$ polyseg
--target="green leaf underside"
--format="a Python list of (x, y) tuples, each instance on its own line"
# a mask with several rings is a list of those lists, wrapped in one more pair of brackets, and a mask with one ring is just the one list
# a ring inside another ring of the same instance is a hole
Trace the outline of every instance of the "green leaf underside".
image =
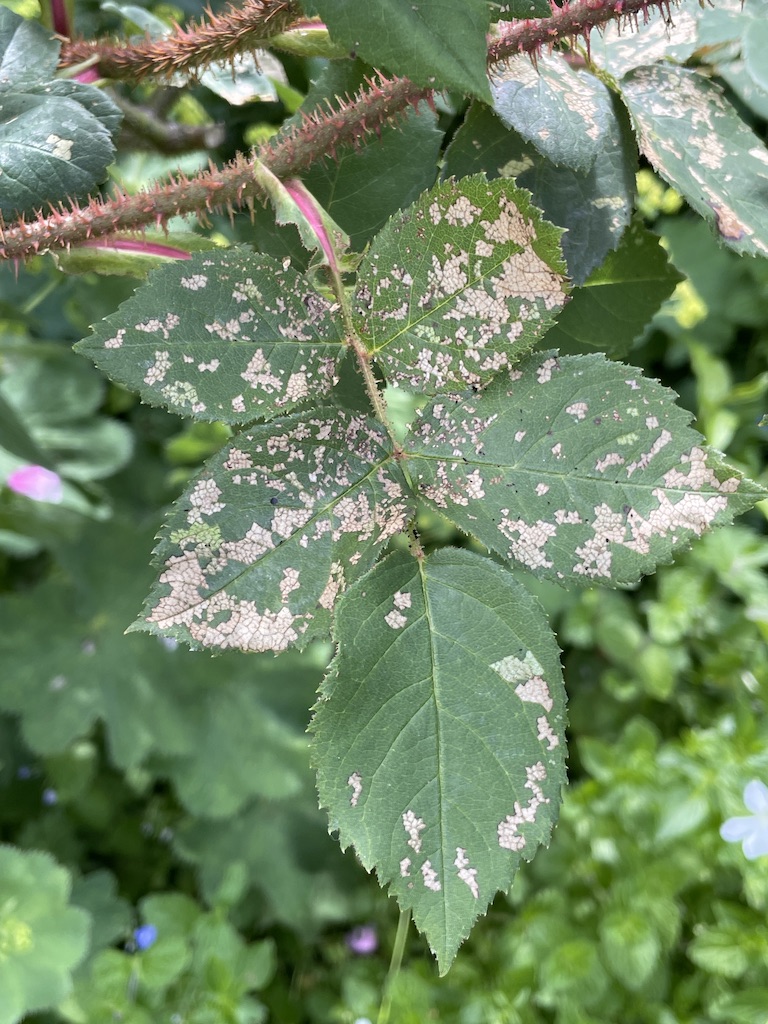
[(565, 353), (598, 351), (614, 357), (623, 357), (665, 299), (669, 297), (682, 277), (670, 262), (659, 238), (636, 221), (624, 235), (617, 251), (609, 255), (580, 288), (575, 289), (571, 299), (546, 337), (544, 343)]
[(508, 890), (522, 858), (530, 861), (539, 843), (548, 842), (565, 780), (564, 761), (565, 697), (555, 640), (537, 601), (502, 568), (472, 552), (445, 548), (421, 562), (399, 552), (387, 558), (345, 595), (339, 606), (335, 632), (339, 647), (313, 721), (314, 752), (321, 803), (330, 809), (331, 828), (339, 830), (342, 847), (353, 844), (366, 869), (376, 868), (381, 884), (389, 883), (402, 908), (411, 908), (445, 974), (462, 940), (498, 890)]
[(322, 410), (313, 417), (294, 415), (240, 434), (208, 464), (177, 503), (161, 536), (155, 559), (165, 566), (144, 610), (146, 621), (136, 625), (203, 647), (252, 651), (280, 651), (292, 646), (303, 647), (311, 638), (327, 635), (337, 594), (369, 568), (384, 543), (403, 528), (412, 512), (405, 498), (405, 483), (385, 434), (372, 420), (335, 410)]
[(688, 426), (690, 414), (674, 404), (675, 394), (631, 367), (614, 364), (597, 355), (558, 357), (555, 352), (532, 355), (505, 380), (499, 379), (481, 395), (457, 403), (439, 399), (424, 411), (405, 447), (415, 456), (407, 461), (408, 471), (426, 501), (497, 553), (542, 575), (562, 581), (603, 582), (614, 585), (633, 583), (713, 524), (728, 521), (751, 506), (763, 492), (703, 447), (702, 438)]
[(491, 78), (493, 109), (506, 127), (514, 129), (555, 165), (565, 165), (583, 173), (589, 171), (598, 155), (605, 149), (606, 137), (610, 135), (615, 121), (610, 92), (594, 75), (573, 70), (561, 54), (539, 55), (535, 68), (527, 54), (511, 57)]
[(489, 94), (486, 72), (486, 36), (490, 23), (490, 9), (485, 0), (421, 0), (417, 5), (409, 0), (378, 0), (373, 4), (362, 4), (357, 0), (315, 0), (314, 6), (334, 38), (364, 58), (368, 63), (407, 77), (420, 86), (452, 89), (488, 100)]
[(239, 423), (286, 414), (308, 399), (319, 400), (328, 394), (338, 379), (339, 364), (345, 354), (342, 323), (336, 309), (291, 268), (269, 257), (241, 248), (216, 253), (198, 252), (190, 259), (159, 267), (119, 310), (96, 326), (93, 335), (78, 344), (77, 350), (89, 356), (107, 375), (139, 393), (145, 402), (200, 419)]
[(568, 167), (557, 167), (515, 132), (506, 128), (495, 114), (484, 104), (474, 103), (447, 150), (443, 171), (446, 176), (462, 177), (483, 170), (491, 177), (511, 177), (518, 185), (532, 192), (533, 202), (549, 221), (565, 229), (561, 243), (570, 279), (577, 285), (583, 284), (593, 269), (600, 265), (606, 254), (618, 245), (632, 214), (637, 156), (632, 131), (614, 116), (612, 130), (604, 136), (604, 146), (597, 154), (589, 170), (585, 174)]
[(638, 68), (622, 81), (622, 94), (637, 129), (641, 150), (660, 174), (682, 194), (694, 210), (715, 227), (721, 239), (738, 253), (768, 256), (768, 150), (755, 133), (742, 121), (717, 84), (695, 71), (678, 67), (658, 65)]
[(374, 241), (358, 273), (356, 326), (391, 382), (432, 394), (451, 387), (483, 386), (500, 370), (515, 363), (552, 324), (565, 299), (567, 288), (559, 245), (560, 230), (543, 220), (531, 203), (529, 194), (506, 180), (487, 181), (482, 174), (458, 181), (443, 182), (425, 194), (408, 210), (391, 220)]

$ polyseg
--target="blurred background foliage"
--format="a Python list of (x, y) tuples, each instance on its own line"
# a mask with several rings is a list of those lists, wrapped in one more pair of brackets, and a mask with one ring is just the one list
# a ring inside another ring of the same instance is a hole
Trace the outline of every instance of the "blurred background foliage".
[[(143, 634), (125, 634), (149, 586), (152, 541), (165, 507), (190, 475), (228, 436), (223, 425), (187, 424), (109, 383), (69, 347), (133, 291), (130, 277), (68, 276), (42, 257), (23, 269), (0, 271), (0, 482), (29, 461), (57, 472), (65, 483), (62, 502), (53, 506), (0, 487), (0, 834), (5, 872), (35, 879), (24, 890), (32, 906), (44, 890), (53, 952), (48, 972), (25, 980), (0, 964), (0, 1021), (16, 1021), (20, 1006), (36, 1024), (260, 1022), (344, 1024), (376, 1016), (397, 921), (396, 907), (329, 836), (315, 797), (304, 728), (330, 648), (318, 645), (305, 655), (208, 657)], [(509, 897), (499, 897), (442, 982), (423, 943), (413, 934), (393, 994), (392, 1020), (402, 1024), (443, 1021), (461, 1024), (765, 1024), (768, 1005), (768, 858), (751, 862), (718, 836), (723, 819), (743, 812), (741, 793), (750, 778), (768, 780), (768, 605), (766, 508), (715, 533), (632, 591), (566, 591), (534, 584), (559, 633), (570, 703), (570, 784), (552, 846), (522, 871)], [(706, 439), (763, 482), (768, 381), (768, 263), (741, 258), (718, 246), (708, 229), (646, 168), (638, 176), (637, 210), (683, 277), (626, 357), (676, 390)], [(436, 115), (411, 121), (381, 144), (412, 154), (408, 166), (365, 147), (313, 172), (313, 187), (361, 248), (392, 211), (410, 201), (438, 175), (440, 152), (463, 110), (445, 96)], [(271, 134), (310, 89), (317, 100), (354, 83), (364, 70), (327, 72), (320, 62), (289, 59), (274, 97), (234, 105), (205, 85), (162, 99), (181, 123), (226, 125), (217, 160)], [(128, 142), (111, 173), (131, 189), (180, 165), (191, 171), (208, 157), (145, 151)], [(281, 254), (298, 249), (261, 210), (254, 222), (214, 217), (209, 236), (219, 243), (244, 240)], [(765, 137), (768, 94), (735, 70), (728, 83), (745, 117)], [(117, 14), (86, 1), (77, 5), (79, 29), (87, 33), (121, 24)], [(464, 543), (435, 517), (424, 515), (421, 527), (427, 544)], [(0, 896), (0, 943), (21, 942)], [(158, 18), (199, 12), (194, 0), (174, 8), (152, 5)], [(368, 924), (378, 937), (361, 949), (352, 929)], [(143, 86), (131, 95), (133, 102), (156, 102)], [(401, 398), (394, 414), (406, 421), (410, 404)], [(33, 865), (20, 850), (51, 854)], [(67, 996), (63, 976), (74, 968), (74, 990)], [(359, 204), (341, 202), (359, 186)]]

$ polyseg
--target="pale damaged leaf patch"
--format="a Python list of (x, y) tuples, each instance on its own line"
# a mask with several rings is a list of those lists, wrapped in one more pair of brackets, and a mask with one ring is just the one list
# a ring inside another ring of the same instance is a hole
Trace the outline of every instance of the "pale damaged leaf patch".
[(515, 363), (551, 325), (565, 300), (567, 288), (559, 245), (560, 230), (543, 220), (531, 203), (529, 194), (503, 179), (488, 182), (482, 174), (456, 181), (446, 181), (423, 195), (410, 209), (392, 218), (374, 241), (358, 276), (356, 326), (392, 383), (432, 394), (458, 386), (484, 386), (498, 371)]
[(161, 536), (155, 559), (164, 567), (144, 609), (145, 620), (135, 627), (182, 639), (196, 647), (278, 652), (293, 646), (302, 647), (315, 636), (327, 636), (334, 606), (340, 593), (370, 567), (383, 544), (403, 528), (412, 513), (406, 497), (406, 486), (385, 433), (367, 417), (322, 410), (317, 415), (281, 419), (239, 435), (209, 463), (179, 501)]
[(592, 75), (574, 70), (561, 54), (539, 55), (535, 68), (528, 55), (515, 56), (505, 61), (504, 66), (494, 71), (491, 78), (493, 109), (506, 127), (514, 129), (555, 165), (565, 165), (585, 174), (605, 148), (606, 140), (612, 136), (615, 118), (610, 94), (606, 86)]
[(703, 439), (688, 426), (691, 414), (675, 405), (675, 394), (633, 368), (608, 362), (600, 355), (564, 357), (546, 353), (529, 357), (505, 379), (496, 381), (482, 394), (457, 403), (439, 399), (424, 411), (407, 443), (409, 473), (426, 501), (497, 553), (538, 573), (555, 579), (615, 585), (633, 583), (714, 524), (728, 521), (751, 506), (763, 492), (703, 446)]
[(768, 256), (768, 150), (758, 136), (742, 121), (717, 84), (698, 72), (673, 66), (639, 67), (622, 81), (622, 94), (638, 133), (640, 149), (661, 175), (681, 193), (692, 207), (716, 229), (720, 238), (738, 253)]
[[(536, 600), (505, 569), (467, 550), (442, 549), (421, 562), (401, 552), (389, 557), (351, 588), (340, 602), (334, 632), (340, 648), (313, 718), (314, 752), (321, 803), (329, 808), (332, 829), (338, 829), (342, 846), (353, 844), (366, 869), (375, 869), (423, 931), (445, 974), (461, 942), (498, 890), (508, 890), (522, 859), (530, 860), (539, 844), (548, 842), (565, 780), (565, 696), (556, 641)], [(407, 622), (395, 630), (387, 618), (394, 603)]]
[(194, 254), (191, 259), (159, 267), (142, 287), (111, 316), (95, 326), (93, 335), (76, 346), (114, 379), (140, 393), (144, 401), (196, 419), (241, 423), (287, 413), (308, 400), (321, 401), (338, 381), (339, 364), (344, 355), (343, 329), (337, 308), (316, 292), (298, 272), (270, 257), (241, 248), (213, 253), (209, 251)]

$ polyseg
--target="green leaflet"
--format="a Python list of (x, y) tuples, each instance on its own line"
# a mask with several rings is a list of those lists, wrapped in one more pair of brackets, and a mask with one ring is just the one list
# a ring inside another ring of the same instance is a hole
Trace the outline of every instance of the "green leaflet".
[(630, 220), (633, 204), (637, 158), (635, 142), (626, 117), (612, 114), (611, 129), (603, 135), (602, 144), (588, 170), (582, 173), (568, 166), (556, 166), (516, 132), (507, 128), (491, 109), (475, 101), (448, 147), (443, 168), (443, 175), (460, 177), (483, 170), (490, 177), (513, 177), (517, 185), (530, 191), (534, 203), (549, 221), (565, 229), (561, 242), (569, 276), (575, 285), (581, 285), (611, 250), (616, 248)]
[(510, 58), (490, 77), (494, 111), (507, 128), (514, 129), (555, 165), (564, 165), (583, 173), (588, 172), (599, 155), (605, 151), (607, 139), (614, 134), (615, 117), (610, 92), (594, 75), (573, 70), (561, 54), (539, 55), (535, 68), (527, 54)]
[(768, 256), (768, 149), (758, 137), (740, 118), (718, 85), (699, 72), (669, 65), (637, 68), (622, 80), (621, 90), (637, 131), (641, 150), (662, 176), (680, 192), (691, 206), (716, 229), (722, 241), (738, 252)]
[(558, 649), (545, 616), (535, 599), (503, 568), (471, 552), (445, 548), (421, 561), (402, 553), (392, 555), (350, 589), (340, 603), (335, 631), (339, 649), (313, 718), (314, 752), (321, 803), (329, 808), (331, 829), (338, 829), (342, 846), (353, 844), (366, 869), (376, 868), (381, 884), (388, 883), (403, 908), (410, 907), (445, 973), (472, 925), (499, 889), (507, 890), (522, 859), (530, 860), (539, 844), (548, 841), (565, 781), (564, 758), (565, 700)]
[(77, 344), (78, 351), (89, 356), (101, 369), (126, 386), (138, 391), (145, 402), (200, 419), (239, 423), (274, 417), (314, 398), (315, 404), (328, 394), (337, 381), (340, 361), (344, 358), (343, 328), (335, 306), (316, 292), (302, 276), (288, 266), (243, 247), (214, 253), (201, 251), (189, 259), (157, 268), (142, 287), (113, 314), (95, 327), (93, 335)]
[(313, 6), (330, 30), (333, 39), (342, 43), (373, 65), (409, 78), (418, 85), (441, 89), (446, 88), (488, 99), (489, 95), (486, 73), (486, 34), (490, 25), (490, 5), (483, 0), (421, 0), (417, 5), (408, 0), (379, 0), (375, 3), (361, 3), (357, 0), (313, 0)]
[(95, 185), (103, 181), (115, 152), (112, 140), (123, 118), (120, 110), (106, 95), (91, 86), (77, 82), (50, 80), (55, 70), (59, 45), (39, 24), (27, 21), (5, 8), (0, 8), (0, 102), (3, 117), (0, 126), (0, 165), (3, 169), (0, 214), (7, 221), (19, 214), (30, 213), (65, 196), (82, 197)]
[(554, 327), (547, 333), (544, 343), (565, 353), (598, 351), (617, 358), (625, 355), (664, 301), (669, 297), (682, 277), (670, 262), (658, 236), (644, 228), (637, 219), (624, 234), (617, 250), (607, 256), (602, 263), (573, 294)]
[(184, 640), (194, 647), (278, 652), (327, 635), (337, 595), (368, 569), (385, 542), (403, 529), (412, 512), (403, 476), (392, 456), (390, 441), (373, 420), (329, 408), (311, 416), (297, 414), (237, 435), (226, 449), (210, 460), (173, 509), (154, 554), (164, 569), (144, 608), (146, 622), (134, 626)]
[(690, 414), (674, 404), (675, 394), (633, 368), (608, 362), (600, 355), (558, 357), (554, 352), (534, 355), (482, 394), (457, 403), (439, 399), (425, 410), (405, 447), (413, 456), (406, 465), (422, 496), (461, 528), (503, 556), (541, 574), (561, 581), (602, 582), (614, 585), (633, 583), (713, 524), (730, 521), (765, 492), (723, 463), (717, 453), (704, 450), (702, 437), (689, 427)]
[(483, 386), (502, 368), (515, 363), (548, 328), (564, 302), (567, 289), (559, 244), (560, 230), (542, 219), (527, 193), (503, 179), (488, 182), (482, 174), (460, 180), (444, 182), (423, 195), (411, 208), (392, 218), (376, 238), (361, 265), (358, 277), (356, 326), (390, 381), (430, 394), (468, 385)]

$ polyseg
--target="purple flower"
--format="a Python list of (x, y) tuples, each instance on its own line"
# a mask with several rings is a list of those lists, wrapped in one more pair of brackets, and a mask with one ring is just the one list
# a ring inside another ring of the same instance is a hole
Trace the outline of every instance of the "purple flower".
[(764, 855), (768, 855), (768, 787), (759, 780), (751, 780), (745, 787), (743, 795), (744, 802), (751, 815), (731, 818), (724, 822), (720, 829), (721, 838), (729, 842), (742, 842), (743, 853), (747, 859), (752, 860)]
[(61, 478), (56, 473), (38, 465), (26, 465), (12, 472), (7, 479), (7, 486), (12, 490), (33, 500), (59, 504), (63, 498), (63, 486)]
[(378, 947), (378, 939), (376, 929), (373, 925), (362, 925), (353, 929), (346, 935), (345, 940), (348, 947), (353, 953), (360, 955), (369, 955), (375, 952)]
[(157, 928), (151, 924), (145, 924), (135, 929), (133, 935), (135, 946), (140, 952), (148, 949), (157, 941)]

